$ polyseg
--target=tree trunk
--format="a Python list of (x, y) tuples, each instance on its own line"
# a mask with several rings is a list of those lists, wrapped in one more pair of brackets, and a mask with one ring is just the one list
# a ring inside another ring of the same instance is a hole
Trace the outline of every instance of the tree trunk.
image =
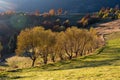
[(44, 64), (47, 64), (47, 58), (44, 58)]
[(76, 59), (78, 57), (78, 53), (76, 51), (75, 55)]
[(32, 66), (30, 67), (34, 67), (34, 66), (36, 59), (35, 57), (32, 62)]
[(80, 54), (80, 56), (83, 56), (83, 51), (81, 51)]
[(43, 57), (44, 64), (47, 64), (48, 58), (47, 60), (48, 55), (45, 53)]
[(73, 59), (72, 58), (72, 54), (70, 57), (69, 55), (69, 60)]
[(80, 56), (83, 56), (84, 54), (85, 45), (88, 44), (86, 43), (88, 42), (84, 43), (80, 53)]
[(75, 57), (77, 58), (78, 57), (79, 49), (75, 52)]
[(72, 53), (69, 53), (66, 48), (65, 51), (69, 58), (69, 60), (71, 60), (73, 56), (72, 57)]
[(59, 55), (61, 61), (64, 60), (64, 59), (61, 53)]
[(52, 61), (55, 62), (55, 56), (52, 56)]

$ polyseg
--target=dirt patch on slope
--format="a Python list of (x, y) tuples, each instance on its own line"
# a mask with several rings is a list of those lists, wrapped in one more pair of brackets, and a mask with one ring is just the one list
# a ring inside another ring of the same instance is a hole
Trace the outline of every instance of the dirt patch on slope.
[(115, 20), (110, 22), (99, 24), (95, 25), (98, 27), (95, 28), (97, 32), (97, 33), (100, 37), (101, 41), (102, 40), (104, 46), (105, 42), (105, 37), (103, 36), (108, 35), (114, 32), (119, 32), (120, 30), (120, 19), (117, 20)]

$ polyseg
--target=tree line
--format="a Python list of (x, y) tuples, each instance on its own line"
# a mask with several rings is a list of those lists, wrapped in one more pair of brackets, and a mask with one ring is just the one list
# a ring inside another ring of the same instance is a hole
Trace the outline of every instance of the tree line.
[(101, 9), (97, 14), (98, 17), (104, 19), (108, 18), (109, 19), (119, 19), (120, 17), (120, 10), (119, 5), (117, 5), (113, 8), (108, 8), (110, 7), (104, 8), (106, 7), (101, 8)]
[(89, 30), (83, 29), (79, 29), (76, 27), (67, 28), (65, 31), (59, 32), (54, 32), (50, 30), (46, 30), (42, 27), (38, 26), (33, 28), (28, 28), (24, 30), (21, 31), (17, 38), (17, 45), (16, 54), (19, 55), (23, 55), (31, 58), (32, 62), (32, 66), (34, 66), (35, 62), (38, 57), (42, 57), (40, 58), (42, 59), (44, 64), (46, 64), (50, 61), (54, 62), (63, 60), (67, 60), (67, 59), (71, 60), (73, 58), (81, 56), (90, 54), (98, 48), (100, 44), (99, 43), (99, 38), (96, 33), (96, 31), (92, 28)]

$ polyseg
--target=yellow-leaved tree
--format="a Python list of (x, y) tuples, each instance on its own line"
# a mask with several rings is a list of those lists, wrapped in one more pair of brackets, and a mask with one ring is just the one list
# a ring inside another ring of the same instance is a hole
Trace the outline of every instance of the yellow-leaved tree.
[(17, 46), (16, 53), (20, 55), (22, 54), (26, 54), (27, 56), (31, 58), (32, 62), (32, 66), (34, 66), (36, 60), (40, 55), (43, 60), (45, 65), (46, 63), (47, 65), (47, 61), (49, 50), (50, 52), (49, 48), (53, 46), (54, 42), (54, 35), (51, 30), (45, 30), (44, 28), (40, 27), (33, 27), (35, 28), (27, 29), (26, 29), (22, 31), (21, 32), (17, 38)]

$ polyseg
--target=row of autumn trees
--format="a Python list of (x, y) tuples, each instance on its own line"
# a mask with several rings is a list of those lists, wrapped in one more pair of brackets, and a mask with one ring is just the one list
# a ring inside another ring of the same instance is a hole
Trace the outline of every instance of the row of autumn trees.
[(79, 29), (76, 27), (67, 28), (66, 31), (62, 32), (53, 32), (50, 30), (46, 30), (42, 27), (37, 26), (39, 27), (29, 28), (22, 30), (17, 38), (17, 46), (16, 53), (19, 55), (24, 55), (30, 57), (33, 62), (32, 61), (32, 66), (34, 66), (36, 60), (39, 56), (43, 60), (44, 64), (46, 64), (50, 61), (54, 61), (53, 62), (62, 60), (71, 59), (75, 57), (86, 55), (91, 53), (96, 49), (99, 47), (98, 36), (96, 35), (96, 31), (92, 28), (89, 30), (83, 29)]
[(77, 21), (77, 26), (80, 27), (89, 27), (89, 25), (97, 23), (101, 21), (102, 21), (102, 22), (106, 20), (106, 21), (109, 20), (107, 21), (111, 20), (120, 19), (120, 10), (119, 5), (117, 5), (113, 8), (106, 7), (108, 8), (105, 7), (101, 8), (98, 12), (92, 14), (88, 14), (86, 15), (81, 19)]
[(101, 8), (101, 9), (97, 14), (98, 17), (100, 18), (107, 19), (105, 18), (114, 19), (119, 19), (120, 17), (120, 10), (119, 5), (117, 5), (113, 8), (108, 8), (110, 7), (104, 8), (105, 7)]

